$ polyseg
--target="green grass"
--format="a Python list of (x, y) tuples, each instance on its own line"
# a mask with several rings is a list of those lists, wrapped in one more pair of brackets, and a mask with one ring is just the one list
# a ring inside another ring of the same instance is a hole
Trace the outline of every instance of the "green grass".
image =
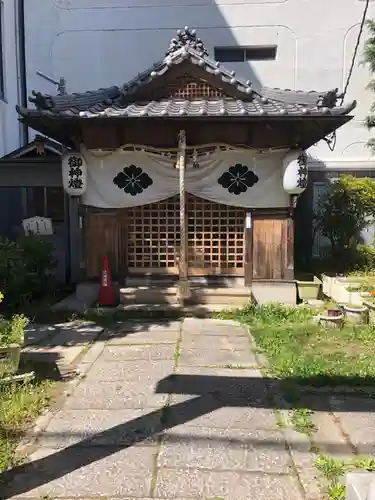
[[(283, 397), (291, 404), (299, 402), (290, 413), (292, 423), (295, 429), (310, 436), (314, 433), (315, 427), (311, 418), (313, 412), (301, 406), (301, 393), (298, 389), (305, 384), (317, 386), (354, 385), (373, 385), (373, 377), (375, 377), (375, 366), (373, 359), (375, 340), (375, 327), (371, 325), (358, 326), (346, 325), (341, 329), (325, 329), (312, 321), (313, 310), (307, 307), (287, 307), (280, 304), (271, 304), (263, 306), (250, 305), (246, 309), (223, 313), (218, 316), (224, 319), (234, 319), (248, 326), (258, 348), (267, 356), (269, 363), (268, 373), (282, 380)], [(342, 479), (346, 471), (358, 469), (375, 472), (375, 460), (370, 457), (356, 457), (351, 460), (344, 461), (321, 455), (316, 460), (315, 466), (328, 481), (327, 493), (330, 500), (345, 500), (345, 488)], [(278, 425), (282, 425), (279, 414)]]
[(298, 432), (306, 434), (311, 436), (316, 429), (315, 425), (312, 421), (312, 416), (313, 412), (311, 410), (304, 408), (297, 408), (293, 410), (291, 418), (292, 423), (294, 427)]
[(277, 377), (298, 379), (298, 384), (320, 385), (365, 384), (368, 377), (368, 385), (372, 384), (371, 378), (375, 376), (375, 365), (373, 361), (373, 354), (375, 338), (375, 327), (371, 325), (361, 326), (352, 326), (348, 325), (341, 329), (325, 329), (311, 321), (313, 312), (309, 307), (287, 307), (276, 304), (272, 304), (264, 306), (250, 306), (246, 309), (228, 313), (222, 313), (221, 317), (236, 319), (249, 326), (257, 346), (266, 354), (270, 364), (270, 372)]
[(14, 466), (17, 462), (17, 458), (15, 454), (17, 443), (29, 424), (47, 407), (50, 400), (49, 391), (51, 384), (45, 381), (43, 382), (17, 384), (0, 386), (0, 473), (10, 467)]
[(345, 486), (342, 481), (344, 476), (348, 471), (357, 470), (363, 470), (371, 472), (375, 472), (375, 460), (370, 457), (356, 457), (350, 460), (341, 460), (326, 456), (321, 455), (316, 459), (315, 464), (316, 468), (321, 472), (328, 482), (328, 486), (327, 493), (330, 500), (345, 500), (346, 496)]

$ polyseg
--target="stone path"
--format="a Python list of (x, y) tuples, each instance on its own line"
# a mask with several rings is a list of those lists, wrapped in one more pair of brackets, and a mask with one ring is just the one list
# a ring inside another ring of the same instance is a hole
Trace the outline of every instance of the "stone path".
[(103, 496), (107, 499), (196, 499), (251, 500), (320, 498), (313, 475), (308, 440), (289, 429), (279, 429), (273, 408), (278, 404), (274, 399), (274, 391), (262, 378), (246, 332), (233, 322), (198, 319), (158, 323), (127, 323), (112, 331), (103, 333), (83, 358), (79, 367), (84, 377), (71, 384), (71, 394), (60, 409), (37, 423), (44, 428), (29, 457), (29, 464), (18, 469), (7, 490), (0, 493), (0, 498), (56, 498), (88, 500)]
[(97, 339), (99, 335), (103, 332), (103, 328), (90, 322), (74, 321), (70, 322), (46, 325), (34, 324), (30, 323), (25, 330), (25, 347), (22, 352), (24, 361), (30, 360), (34, 363), (41, 363), (52, 366), (58, 371), (60, 376), (69, 371), (73, 362), (82, 355), (91, 343)]

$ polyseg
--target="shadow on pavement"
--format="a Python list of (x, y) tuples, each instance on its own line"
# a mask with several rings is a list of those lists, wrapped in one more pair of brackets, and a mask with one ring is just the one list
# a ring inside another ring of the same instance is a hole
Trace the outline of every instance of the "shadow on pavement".
[[(160, 380), (156, 388), (156, 392), (192, 396), (191, 398), (105, 430), (58, 451), (46, 457), (27, 464), (16, 467), (10, 471), (3, 473), (0, 477), (4, 499), (25, 493), (117, 452), (162, 434), (168, 429), (190, 421), (224, 407), (246, 407), (250, 408), (285, 409), (281, 399), (276, 396), (284, 395), (282, 386), (290, 387), (302, 382), (311, 386), (318, 382), (317, 377), (310, 379), (289, 378), (281, 380), (272, 378), (181, 375), (175, 374)], [(331, 411), (328, 398), (318, 397), (305, 400), (294, 398), (293, 407), (309, 408), (315, 411)], [(335, 411), (356, 412), (363, 411), (358, 402), (348, 398)], [(343, 377), (342, 385), (362, 384), (365, 380), (367, 386), (375, 381), (361, 378), (349, 380)], [(98, 440), (122, 444), (107, 446), (93, 446), (93, 440)], [(366, 400), (367, 411), (375, 412), (375, 400)], [(278, 446), (271, 440), (260, 444), (266, 446)], [(331, 443), (332, 447), (339, 451), (339, 444)], [(18, 481), (11, 481), (15, 476)], [(119, 435), (126, 438), (119, 439)], [(326, 447), (331, 445), (325, 443)]]

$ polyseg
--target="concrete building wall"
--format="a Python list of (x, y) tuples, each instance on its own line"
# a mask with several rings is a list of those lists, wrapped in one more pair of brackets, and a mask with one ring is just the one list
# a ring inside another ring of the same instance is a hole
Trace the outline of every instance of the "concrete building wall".
[(21, 143), (20, 128), (15, 107), (19, 101), (19, 87), (18, 60), (17, 45), (16, 0), (0, 0), (1, 24), (1, 46), (3, 73), (4, 92), (0, 95), (0, 157), (20, 147)]
[[(61, 75), (66, 78), (68, 92), (86, 90), (125, 82), (160, 58), (177, 29), (187, 25), (195, 28), (212, 54), (214, 46), (261, 45), (278, 45), (277, 60), (227, 64), (254, 82), (255, 88), (262, 85), (286, 88), (326, 90), (337, 87), (344, 88), (365, 4), (363, 0), (60, 0), (25, 0), (26, 34), (26, 51), (28, 94), (34, 89), (55, 93), (55, 86), (36, 75), (37, 69), (58, 80)], [(370, 77), (366, 67), (358, 64), (362, 57), (362, 43), (346, 98), (359, 100), (355, 120), (338, 131), (336, 149), (332, 153), (323, 141), (309, 151), (328, 166), (332, 164), (360, 168), (362, 162), (372, 167), (371, 153), (365, 144), (370, 136), (363, 123), (374, 96), (365, 89)], [(375, 17), (375, 2), (370, 2), (368, 17)]]

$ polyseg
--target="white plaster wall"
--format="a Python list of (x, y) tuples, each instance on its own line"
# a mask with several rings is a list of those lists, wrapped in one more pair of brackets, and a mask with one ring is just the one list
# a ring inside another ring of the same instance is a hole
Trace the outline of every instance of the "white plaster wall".
[(19, 124), (15, 107), (18, 102), (18, 87), (17, 64), (16, 36), (15, 13), (15, 2), (12, 0), (2, 0), (2, 7), (3, 16), (2, 29), (2, 36), (4, 67), (4, 79), (5, 93), (4, 98), (0, 98), (0, 157), (20, 147), (20, 131)]
[[(39, 70), (56, 79), (62, 76), (67, 78), (67, 91), (82, 91), (125, 82), (162, 57), (175, 30), (186, 25), (196, 28), (210, 50), (216, 45), (249, 45), (278, 44), (278, 60), (235, 64), (228, 65), (254, 82), (255, 87), (261, 85), (306, 90), (326, 90), (338, 87), (343, 89), (348, 71), (365, 2), (361, 0), (26, 0), (26, 42), (28, 93), (33, 89), (55, 93), (55, 87), (34, 74)], [(365, 89), (370, 78), (367, 69), (356, 64), (347, 97), (359, 101), (355, 119), (338, 131), (336, 149), (332, 153), (323, 142), (312, 148), (312, 154), (326, 161), (354, 160), (360, 165), (361, 160), (367, 160), (372, 156), (365, 144), (370, 136), (362, 122), (374, 97)], [(375, 18), (375, 2), (371, 1), (368, 16)], [(363, 57), (360, 47), (359, 60)]]

